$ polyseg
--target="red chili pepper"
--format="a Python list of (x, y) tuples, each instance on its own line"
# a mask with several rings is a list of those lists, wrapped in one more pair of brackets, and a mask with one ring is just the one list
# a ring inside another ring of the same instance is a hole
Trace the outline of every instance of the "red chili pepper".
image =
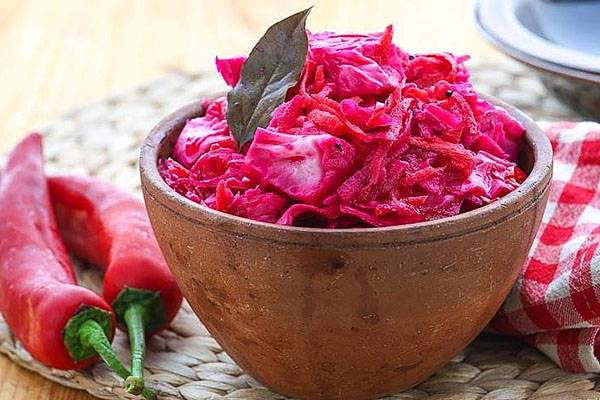
[(86, 177), (63, 176), (49, 178), (49, 187), (60, 230), (67, 246), (75, 255), (96, 265), (105, 270), (103, 298), (114, 307), (118, 323), (126, 328), (130, 338), (131, 350), (132, 377), (128, 379), (126, 387), (130, 393), (137, 393), (143, 382), (143, 358), (145, 350), (145, 337), (166, 328), (177, 314), (182, 301), (182, 296), (161, 252), (153, 232), (143, 203), (112, 185), (97, 179)]
[[(77, 369), (92, 365), (99, 356), (125, 380), (131, 375), (112, 350), (109, 339), (114, 335), (115, 317), (110, 305), (103, 299), (88, 289), (78, 286), (69, 257), (59, 235), (50, 200), (47, 182), (44, 176), (41, 137), (37, 134), (31, 134), (15, 147), (9, 156), (0, 181), (0, 310), (11, 330), (33, 357), (51, 367), (61, 369)], [(146, 398), (154, 398), (153, 393), (144, 388), (143, 393)]]

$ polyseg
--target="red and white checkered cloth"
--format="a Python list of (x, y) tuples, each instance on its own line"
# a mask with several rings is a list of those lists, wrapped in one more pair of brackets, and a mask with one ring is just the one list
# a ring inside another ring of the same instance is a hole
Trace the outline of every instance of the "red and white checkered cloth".
[(578, 372), (600, 372), (600, 124), (587, 122), (581, 123), (541, 124), (550, 138), (554, 151), (554, 175), (548, 204), (540, 228), (525, 266), (515, 286), (490, 326), (493, 330), (521, 337), (544, 353), (565, 369)]

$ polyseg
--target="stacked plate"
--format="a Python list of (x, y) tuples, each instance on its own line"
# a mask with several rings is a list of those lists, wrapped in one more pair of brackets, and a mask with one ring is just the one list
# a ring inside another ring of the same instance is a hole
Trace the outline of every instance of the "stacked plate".
[(600, 120), (600, 0), (477, 0), (474, 4), (475, 22), (478, 28), (490, 42), (503, 52), (535, 69), (545, 85), (557, 98), (582, 115), (591, 118)]

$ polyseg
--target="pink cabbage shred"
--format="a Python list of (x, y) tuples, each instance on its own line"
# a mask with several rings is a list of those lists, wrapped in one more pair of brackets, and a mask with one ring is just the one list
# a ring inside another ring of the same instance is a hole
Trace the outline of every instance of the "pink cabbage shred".
[[(170, 158), (159, 161), (160, 173), (169, 186), (185, 197), (212, 209), (259, 221), (287, 225), (332, 228), (376, 227), (406, 224), (448, 217), (488, 204), (516, 189), (526, 176), (515, 164), (524, 128), (504, 110), (479, 97), (469, 80), (469, 72), (463, 63), (469, 58), (448, 53), (411, 55), (392, 44), (392, 26), (381, 33), (341, 35), (329, 32), (309, 35), (309, 51), (300, 83), (288, 91), (286, 101), (274, 111), (269, 126), (258, 129), (252, 142), (240, 150), (231, 136), (226, 121), (226, 99), (204, 100), (206, 115), (188, 121), (175, 144)], [(238, 82), (245, 58), (216, 59), (217, 68), (228, 85), (233, 86)]]

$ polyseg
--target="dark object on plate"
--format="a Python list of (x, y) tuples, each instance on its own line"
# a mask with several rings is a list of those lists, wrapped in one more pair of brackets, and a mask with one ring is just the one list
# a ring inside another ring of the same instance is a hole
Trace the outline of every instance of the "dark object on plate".
[(600, 17), (600, 0), (574, 1), (509, 0), (506, 1), (479, 0), (475, 4), (475, 21), (478, 28), (491, 43), (508, 55), (528, 65), (537, 71), (544, 85), (559, 99), (581, 115), (589, 118), (600, 119), (600, 39), (600, 25), (598, 21)]
[(534, 122), (512, 107), (496, 101), (528, 129), (520, 153), (520, 167), (530, 174), (523, 184), (510, 194), (487, 206), (449, 218), (403, 226), (338, 230), (293, 227), (263, 223), (219, 212), (196, 203), (174, 192), (159, 175), (157, 161), (166, 157), (187, 120), (200, 116), (205, 112), (198, 103), (183, 108), (168, 116), (153, 129), (142, 146), (140, 162), (143, 191), (151, 222), (162, 250), (184, 294), (197, 314), (224, 349), (242, 368), (272, 389), (296, 398), (362, 400), (392, 394), (422, 382), (464, 348), (489, 322), (513, 285), (526, 257), (545, 208), (551, 176), (552, 152), (548, 139)]

